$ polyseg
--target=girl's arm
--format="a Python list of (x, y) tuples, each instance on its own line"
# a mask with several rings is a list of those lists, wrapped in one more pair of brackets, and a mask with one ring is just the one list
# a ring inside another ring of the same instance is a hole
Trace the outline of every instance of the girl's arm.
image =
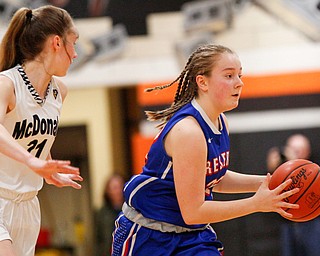
[(0, 152), (13, 159), (20, 162), (26, 163), (34, 157), (27, 151), (18, 143), (15, 141), (3, 125), (4, 120), (6, 113), (10, 111), (14, 108), (15, 102), (14, 87), (12, 81), (8, 78), (4, 76), (0, 76), (0, 86), (1, 90), (0, 97)]
[(0, 97), (0, 153), (1, 153), (11, 158), (28, 166), (32, 170), (39, 175), (45, 178), (50, 177), (54, 173), (60, 173), (74, 174), (79, 175), (79, 169), (74, 167), (70, 166), (70, 161), (52, 160), (46, 161), (35, 157), (31, 154), (25, 149), (16, 141), (12, 137), (3, 125), (4, 119), (6, 114), (13, 109), (15, 105), (15, 101), (14, 88), (12, 81), (8, 78), (4, 76), (0, 76), (0, 86), (1, 90)]
[(165, 142), (165, 147), (167, 152), (173, 159), (175, 187), (179, 205), (184, 221), (188, 224), (199, 224), (219, 222), (236, 218), (256, 212), (277, 212), (286, 217), (291, 217), (291, 214), (286, 212), (281, 208), (295, 208), (299, 207), (285, 202), (281, 200), (299, 191), (297, 188), (281, 194), (282, 190), (292, 181), (285, 182), (274, 190), (269, 190), (268, 186), (270, 179), (270, 174), (265, 178), (258, 190), (256, 189), (260, 181), (255, 180), (253, 186), (249, 185), (244, 182), (244, 176), (240, 176), (231, 174), (227, 179), (229, 181), (228, 190), (233, 182), (236, 182), (236, 178), (240, 178), (243, 184), (241, 186), (243, 191), (247, 190), (251, 191), (257, 190), (254, 196), (249, 198), (229, 201), (204, 201), (205, 189), (206, 162), (207, 150), (205, 138), (200, 127), (195, 119), (191, 117), (187, 117), (176, 124), (167, 135)]
[(239, 173), (229, 170), (228, 170), (222, 180), (216, 185), (215, 184), (214, 190), (215, 192), (228, 193), (245, 193), (256, 192), (267, 176), (263, 175), (252, 175)]

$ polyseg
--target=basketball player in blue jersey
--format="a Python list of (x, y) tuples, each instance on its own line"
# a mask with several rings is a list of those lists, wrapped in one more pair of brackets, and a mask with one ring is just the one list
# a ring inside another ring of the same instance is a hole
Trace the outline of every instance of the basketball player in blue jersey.
[(65, 10), (51, 6), (44, 6), (34, 10), (23, 8), (19, 9), (14, 15), (3, 38), (0, 49), (0, 206), (0, 256), (33, 256), (35, 252), (35, 247), (40, 228), (40, 209), (37, 194), (43, 185), (43, 178), (48, 183), (59, 187), (70, 186), (79, 190), (82, 186), (76, 182), (82, 180), (78, 168), (71, 166), (69, 161), (51, 160), (50, 150), (56, 136), (57, 132), (62, 104), (67, 92), (64, 84), (52, 76), (64, 76), (73, 60), (77, 56), (74, 45), (78, 37), (78, 33), (70, 16)]
[[(123, 211), (116, 220), (112, 255), (161, 256), (167, 255), (192, 256), (223, 255), (223, 245), (218, 239), (213, 229), (207, 224), (233, 219), (256, 212), (277, 212), (286, 217), (291, 216), (282, 208), (297, 208), (299, 205), (284, 203), (283, 199), (297, 192), (298, 188), (282, 193), (283, 189), (290, 184), (289, 180), (273, 190), (269, 190), (270, 175), (264, 176), (240, 174), (228, 169), (230, 156), (230, 151), (227, 120), (223, 112), (237, 108), (243, 84), (241, 79), (242, 69), (238, 56), (231, 49), (218, 45), (206, 45), (197, 49), (189, 58), (184, 69), (178, 78), (168, 85), (152, 88), (148, 90), (164, 89), (178, 81), (178, 86), (174, 100), (170, 107), (161, 111), (147, 112), (149, 120), (159, 121), (161, 130), (155, 139), (148, 153), (142, 173), (131, 178), (124, 188), (125, 202), (123, 206)], [(236, 193), (256, 192), (253, 196), (245, 199), (230, 201), (213, 201), (213, 192)]]

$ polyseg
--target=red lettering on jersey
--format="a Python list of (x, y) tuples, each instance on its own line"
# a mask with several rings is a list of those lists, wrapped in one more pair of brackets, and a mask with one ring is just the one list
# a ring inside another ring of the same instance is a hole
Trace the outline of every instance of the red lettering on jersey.
[(212, 166), (210, 161), (207, 162), (206, 170), (206, 174), (208, 175), (212, 175), (213, 174), (212, 171)]
[(215, 158), (212, 160), (213, 164), (213, 173), (217, 173), (220, 169), (219, 159), (217, 158)]
[(228, 151), (221, 153), (218, 157), (211, 159), (213, 160), (207, 161), (206, 171), (206, 175), (209, 176), (210, 176), (220, 171), (224, 168), (228, 168), (229, 164), (229, 151)]

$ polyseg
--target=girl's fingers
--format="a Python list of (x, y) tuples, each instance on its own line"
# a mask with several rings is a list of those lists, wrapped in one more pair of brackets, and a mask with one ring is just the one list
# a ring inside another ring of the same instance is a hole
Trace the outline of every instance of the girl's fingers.
[(52, 168), (57, 170), (56, 172), (60, 173), (71, 174), (79, 174), (79, 168), (75, 167), (70, 165), (70, 161), (56, 160), (50, 160), (48, 161), (49, 165), (49, 168)]
[(270, 173), (267, 173), (266, 177), (263, 181), (261, 185), (263, 187), (268, 188), (269, 186), (269, 182), (270, 184), (271, 177)]
[(62, 165), (60, 166), (65, 165), (69, 165), (72, 163), (68, 160), (48, 160), (48, 163), (56, 165)]
[(299, 205), (298, 204), (294, 204), (290, 203), (282, 202), (280, 205), (281, 208), (284, 209), (290, 208), (291, 209), (299, 209)]
[(289, 197), (299, 192), (301, 190), (298, 188), (294, 188), (294, 189), (284, 192), (281, 194), (282, 199), (284, 199)]
[(75, 189), (80, 189), (83, 187), (81, 185), (75, 182), (73, 182), (69, 185)]
[(293, 182), (291, 181), (293, 180), (289, 179), (285, 181), (279, 185), (274, 189), (274, 191), (280, 194), (281, 192), (282, 191)]
[(83, 181), (83, 178), (81, 176), (77, 175), (76, 176), (72, 178), (72, 180), (79, 181)]
[(278, 213), (285, 218), (292, 218), (293, 216), (293, 214), (287, 212), (282, 209), (278, 212)]
[(79, 174), (79, 168), (71, 166), (63, 166), (64, 173), (75, 174)]

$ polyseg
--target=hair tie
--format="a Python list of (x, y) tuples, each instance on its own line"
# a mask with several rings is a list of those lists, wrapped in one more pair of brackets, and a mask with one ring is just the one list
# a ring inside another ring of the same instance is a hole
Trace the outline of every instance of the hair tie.
[(32, 17), (33, 17), (32, 11), (30, 8), (26, 13), (27, 22), (31, 22)]

